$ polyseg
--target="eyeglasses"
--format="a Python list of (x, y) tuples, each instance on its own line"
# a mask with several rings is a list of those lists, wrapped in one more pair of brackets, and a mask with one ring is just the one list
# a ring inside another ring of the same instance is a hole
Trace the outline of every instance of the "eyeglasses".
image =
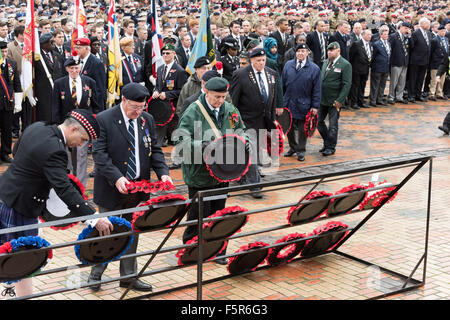
[(128, 108), (133, 110), (134, 111), (140, 111), (146, 108), (146, 105), (145, 104), (141, 106), (137, 105), (138, 106), (134, 105), (130, 104), (132, 103), (128, 103)]
[(169, 55), (173, 52), (163, 52), (162, 55)]

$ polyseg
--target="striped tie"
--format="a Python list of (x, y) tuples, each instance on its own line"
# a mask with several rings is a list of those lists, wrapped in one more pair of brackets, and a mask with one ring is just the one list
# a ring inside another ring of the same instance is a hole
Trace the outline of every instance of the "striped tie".
[(74, 102), (75, 109), (79, 108), (78, 107), (77, 95), (76, 90), (76, 79), (73, 79), (72, 82), (72, 98)]
[(128, 180), (134, 180), (136, 177), (136, 166), (135, 145), (135, 133), (133, 121), (132, 119), (129, 120), (128, 131), (130, 142), (130, 150), (129, 159), (127, 167), (127, 171), (126, 175)]

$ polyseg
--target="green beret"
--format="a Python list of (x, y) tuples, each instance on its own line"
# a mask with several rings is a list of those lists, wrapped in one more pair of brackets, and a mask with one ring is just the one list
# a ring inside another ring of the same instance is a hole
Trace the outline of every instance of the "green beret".
[(175, 51), (175, 46), (172, 44), (168, 43), (166, 44), (161, 48), (161, 52), (163, 52), (165, 50)]
[(208, 91), (209, 90), (217, 92), (225, 92), (227, 91), (229, 87), (229, 83), (226, 79), (219, 77), (213, 77), (206, 82), (205, 87)]
[(329, 50), (341, 49), (340, 48), (340, 46), (338, 42), (333, 42), (329, 44), (327, 48)]

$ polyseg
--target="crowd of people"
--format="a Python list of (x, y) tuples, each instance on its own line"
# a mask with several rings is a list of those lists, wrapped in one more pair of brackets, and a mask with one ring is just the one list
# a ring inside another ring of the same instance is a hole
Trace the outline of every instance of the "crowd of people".
[[(181, 168), (191, 197), (200, 190), (225, 187), (229, 185), (212, 178), (203, 163), (191, 164), (178, 157), (168, 166), (161, 148), (169, 144), (179, 145), (183, 139), (174, 139), (172, 133), (178, 128), (195, 137), (194, 121), (200, 121), (203, 129), (210, 128), (224, 135), (227, 129), (245, 130), (245, 150), (256, 156), (239, 183), (255, 184), (261, 181), (264, 143), (258, 132), (275, 130), (274, 121), (288, 111), (293, 122), (288, 135), (289, 150), (283, 156), (296, 156), (299, 162), (305, 161), (307, 138), (304, 128), (310, 117), (317, 117), (317, 127), (324, 144), (320, 151), (324, 157), (333, 155), (338, 144), (339, 118), (341, 110), (367, 108), (440, 99), (444, 101), (450, 97), (449, 70), (450, 8), (446, 1), (351, 1), (273, 1), (263, 0), (246, 2), (209, 0), (209, 18), (215, 56), (196, 56), (193, 73), (185, 71), (199, 35), (200, 1), (158, 1), (157, 10), (164, 44), (160, 51), (164, 63), (153, 73), (150, 2), (119, 1), (116, 6), (117, 20), (120, 26), (123, 84), (120, 96), (112, 106), (107, 100), (108, 70), (107, 13), (109, 4), (104, 1), (84, 1), (87, 23), (87, 36), (72, 39), (74, 3), (56, 0), (35, 1), (36, 22), (39, 30), (40, 56), (34, 63), (34, 98), (24, 98), (20, 82), (26, 4), (7, 0), (0, 7), (0, 47), (2, 55), (0, 97), (1, 161), (11, 164), (2, 183), (28, 186), (31, 182), (25, 173), (19, 180), (17, 168), (36, 167), (33, 175), (39, 175), (39, 168), (48, 166), (47, 160), (55, 157), (53, 165), (61, 169), (67, 167), (86, 185), (88, 153), (92, 152), (95, 168), (90, 174), (94, 179), (94, 200), (101, 212), (132, 207), (145, 200), (140, 193), (127, 194), (127, 182), (139, 179), (148, 179), (152, 169), (161, 181), (171, 181), (169, 169)], [(21, 188), (0, 194), (2, 228), (32, 223), (44, 205), (32, 200), (33, 210), (17, 203), (29, 201)], [(67, 191), (69, 182), (57, 175), (63, 172), (47, 168), (42, 177), (42, 190), (29, 189), (26, 193), (38, 200), (47, 198), (49, 186), (57, 187), (57, 193), (79, 211), (92, 213), (96, 209), (79, 207), (82, 200)], [(155, 119), (143, 111), (149, 99), (171, 103), (174, 110), (168, 122), (155, 126)], [(44, 152), (30, 146), (40, 137), (49, 139), (55, 143), (42, 147), (49, 158), (37, 157), (32, 165), (25, 153)], [(126, 259), (121, 265), (121, 277), (136, 273), (136, 259)], [(225, 200), (213, 200), (204, 210), (205, 217), (225, 207)], [(106, 265), (92, 268), (89, 283), (99, 282)], [(112, 227), (106, 219), (96, 224), (101, 233), (108, 234)], [(134, 289), (148, 291), (152, 286), (139, 281), (132, 284)], [(197, 227), (185, 231), (183, 242), (194, 238)], [(188, 216), (189, 221), (198, 217), (198, 207), (193, 205)], [(19, 138), (19, 147), (11, 159), (13, 138)], [(260, 188), (252, 188), (251, 195), (257, 199), (263, 198)], [(24, 213), (28, 209), (27, 221), (11, 219)], [(450, 119), (438, 128), (448, 134)], [(137, 236), (129, 252), (136, 252)], [(200, 141), (203, 151), (211, 141)], [(42, 127), (42, 121), (50, 124), (48, 131)], [(368, 98), (365, 94), (368, 81), (370, 85)], [(122, 281), (121, 286), (127, 287), (131, 282)], [(87, 140), (95, 140), (91, 149)], [(227, 259), (216, 261), (226, 265)], [(98, 291), (100, 283), (92, 287)]]

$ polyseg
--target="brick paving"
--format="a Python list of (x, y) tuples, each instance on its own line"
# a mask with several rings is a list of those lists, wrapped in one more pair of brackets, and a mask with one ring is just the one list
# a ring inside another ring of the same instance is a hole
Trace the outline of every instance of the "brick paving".
[[(338, 148), (334, 156), (324, 157), (317, 151), (321, 148), (322, 141), (318, 132), (308, 142), (305, 162), (301, 163), (294, 158), (281, 158), (280, 167), (276, 169), (265, 169), (264, 182), (283, 180), (319, 172), (340, 171), (370, 164), (385, 162), (394, 157), (417, 155), (434, 156), (430, 227), (426, 276), (426, 284), (421, 288), (392, 296), (385, 299), (413, 300), (450, 299), (450, 229), (448, 183), (450, 176), (450, 138), (443, 135), (437, 128), (450, 108), (450, 103), (439, 101), (418, 104), (387, 106), (353, 111), (345, 110), (341, 113)], [(203, 265), (203, 280), (221, 277), (225, 279), (203, 285), (203, 300), (291, 300), (367, 299), (385, 293), (399, 285), (399, 279), (377, 269), (336, 254), (327, 254), (312, 258), (299, 260), (278, 267), (264, 267), (254, 272), (228, 278), (227, 267), (208, 262)], [(396, 199), (382, 208), (340, 248), (341, 251), (403, 274), (409, 275), (423, 254), (424, 248), (428, 175), (428, 164), (400, 190)], [(67, 269), (64, 267), (78, 265), (72, 246), (54, 250), (54, 257), (44, 269), (63, 268), (62, 272), (34, 277), (35, 293), (51, 290), (58, 290), (74, 284), (85, 284), (90, 271), (89, 267)], [(336, 220), (353, 226), (366, 216), (367, 210), (333, 219), (322, 220), (289, 228), (237, 238), (230, 241), (227, 252), (231, 254), (241, 246), (256, 241), (263, 241), (271, 244), (288, 234), (298, 232), (307, 234), (327, 221)], [(262, 200), (256, 200), (247, 195), (229, 198), (226, 205), (240, 205), (250, 210), (290, 203), (298, 201), (311, 185), (267, 192)], [(196, 265), (145, 277), (144, 280), (152, 284), (155, 293), (196, 282), (197, 273)], [(102, 289), (95, 293), (87, 287), (38, 298), (44, 300), (117, 300), (125, 290), (119, 288), (117, 282), (102, 284)], [(249, 221), (242, 229), (242, 233), (287, 224), (287, 208), (249, 215)], [(74, 241), (85, 226), (79, 225), (71, 229), (57, 232), (45, 227), (40, 235), (53, 244)], [(324, 183), (317, 189), (334, 192), (352, 183), (367, 183), (373, 178), (371, 174)], [(167, 233), (167, 230), (141, 234), (138, 252), (154, 250)], [(149, 298), (156, 300), (183, 300), (196, 299), (197, 289), (193, 287), (156, 295)], [(176, 250), (158, 255), (147, 270), (154, 271), (177, 265)], [(386, 180), (391, 183), (398, 183), (413, 169), (403, 168), (380, 173), (379, 181)], [(187, 190), (183, 183), (180, 169), (170, 172), (177, 187), (175, 192), (185, 195)], [(119, 262), (112, 262), (104, 274), (103, 281), (119, 277)], [(180, 245), (183, 229), (178, 228), (163, 248)], [(423, 269), (422, 263), (412, 278), (421, 280)], [(139, 270), (147, 261), (149, 256), (138, 257)], [(87, 189), (91, 198), (93, 179), (89, 179)], [(169, 159), (172, 147), (168, 146), (163, 150)], [(126, 298), (137, 297), (138, 293), (130, 291)], [(0, 165), (0, 172), (5, 171), (6, 165)]]

